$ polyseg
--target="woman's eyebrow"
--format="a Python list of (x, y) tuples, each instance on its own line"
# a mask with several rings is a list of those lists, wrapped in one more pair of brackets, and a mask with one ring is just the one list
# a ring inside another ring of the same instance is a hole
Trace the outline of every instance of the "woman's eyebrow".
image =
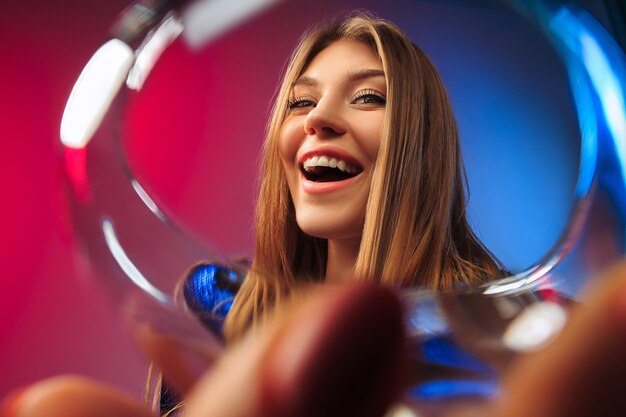
[(368, 78), (379, 77), (385, 77), (384, 71), (380, 69), (362, 69), (355, 72), (348, 73), (348, 79), (352, 81), (357, 81)]
[[(380, 69), (362, 69), (355, 72), (351, 72), (347, 74), (346, 78), (352, 82), (362, 80), (367, 78), (380, 77), (385, 77), (384, 71)], [(292, 83), (292, 87), (297, 86), (314, 86), (318, 84), (318, 80), (316, 78), (306, 75), (302, 75)]]
[(308, 86), (313, 86), (318, 84), (318, 81), (314, 78), (310, 76), (306, 75), (302, 75), (292, 83), (292, 87), (301, 85)]

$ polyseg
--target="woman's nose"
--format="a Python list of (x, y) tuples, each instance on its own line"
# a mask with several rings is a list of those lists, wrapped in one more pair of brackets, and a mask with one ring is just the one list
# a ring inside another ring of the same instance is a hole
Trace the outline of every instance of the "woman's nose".
[(346, 130), (345, 121), (342, 116), (341, 111), (338, 104), (334, 103), (330, 100), (321, 99), (314, 108), (309, 111), (305, 120), (304, 130), (307, 135), (315, 135), (321, 138), (331, 138), (343, 134)]

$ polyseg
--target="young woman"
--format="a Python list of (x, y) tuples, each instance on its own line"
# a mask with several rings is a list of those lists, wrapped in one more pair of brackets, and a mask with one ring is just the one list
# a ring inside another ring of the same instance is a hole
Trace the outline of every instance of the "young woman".
[[(257, 238), (253, 264), (227, 318), (226, 333), (232, 339), (240, 338), (244, 331), (289, 299), (301, 283), (361, 279), (394, 285), (442, 288), (482, 281), (501, 274), (501, 267), (473, 234), (466, 220), (463, 173), (454, 119), (440, 79), (429, 60), (393, 24), (359, 15), (336, 24), (327, 25), (306, 36), (295, 51), (276, 102), (268, 130), (257, 216)], [(401, 390), (404, 340), (399, 300), (385, 288), (351, 283), (337, 290), (310, 294), (304, 302), (243, 338), (213, 364), (210, 372), (198, 381), (188, 369), (187, 352), (159, 337), (147, 340), (161, 368), (177, 373), (185, 387), (194, 385), (184, 414), (191, 417), (347, 415), (381, 416)], [(482, 414), (490, 416), (544, 416), (623, 415), (626, 366), (626, 266), (615, 268), (583, 311), (576, 313), (562, 336), (547, 348), (513, 365), (504, 385), (506, 400)], [(113, 389), (77, 378), (58, 378), (36, 384), (5, 400), (0, 415), (37, 417), (105, 415), (155, 417), (146, 407)]]
[(429, 59), (399, 28), (389, 22), (362, 13), (338, 22), (324, 25), (305, 35), (295, 50), (285, 74), (271, 115), (264, 150), (260, 191), (256, 215), (256, 246), (251, 270), (244, 282), (226, 322), (225, 330), (228, 339), (236, 339), (253, 323), (287, 300), (299, 284), (309, 282), (335, 282), (355, 278), (406, 287), (415, 286), (443, 289), (502, 276), (503, 268), (478, 239), (468, 224), (466, 213), (465, 180), (455, 120), (442, 81)]
[[(192, 270), (184, 285), (186, 302), (212, 327), (226, 316), (224, 331), (227, 340), (233, 341), (285, 304), (306, 284), (323, 282), (331, 284), (354, 279), (380, 282), (395, 286), (445, 289), (464, 284), (478, 283), (502, 275), (502, 268), (474, 234), (467, 221), (464, 174), (455, 120), (442, 82), (433, 65), (419, 48), (393, 23), (364, 14), (357, 14), (343, 20), (324, 25), (304, 35), (292, 56), (273, 107), (265, 143), (256, 218), (256, 246), (251, 267), (230, 309), (224, 307), (223, 298), (206, 301), (225, 292), (213, 291), (216, 265), (201, 265)], [(160, 395), (162, 412), (178, 404), (177, 396), (162, 388)]]

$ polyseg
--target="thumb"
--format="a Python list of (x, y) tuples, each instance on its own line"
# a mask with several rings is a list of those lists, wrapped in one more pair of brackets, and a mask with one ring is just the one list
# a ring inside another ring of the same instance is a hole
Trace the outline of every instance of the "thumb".
[(397, 395), (401, 387), (401, 372), (404, 361), (404, 333), (400, 303), (391, 290), (371, 285), (355, 284), (340, 288), (323, 288), (301, 303), (289, 314), (281, 314), (272, 322), (252, 332), (222, 358), (207, 376), (198, 383), (188, 398), (186, 415), (190, 417), (209, 415), (217, 417), (270, 416), (275, 417), (340, 416), (381, 416)]
[(124, 308), (125, 320), (137, 344), (143, 352), (163, 374), (169, 386), (182, 397), (186, 395), (202, 374), (206, 372), (222, 354), (224, 349), (222, 340), (208, 330), (197, 320), (174, 306), (158, 304), (151, 300), (143, 298), (136, 298)]
[(572, 314), (571, 320), (558, 338), (543, 350), (519, 359), (506, 376), (503, 385), (504, 394), (494, 410), (494, 415), (511, 417), (524, 416), (544, 417), (609, 416), (626, 416), (626, 262), (614, 267), (599, 278), (599, 286), (590, 295), (588, 303), (575, 309)]
[(17, 392), (5, 399), (0, 408), (0, 417), (107, 417), (111, 416), (124, 417), (155, 417), (152, 413), (144, 406), (128, 395), (109, 387), (83, 378), (71, 376), (64, 376), (41, 381), (27, 388)]

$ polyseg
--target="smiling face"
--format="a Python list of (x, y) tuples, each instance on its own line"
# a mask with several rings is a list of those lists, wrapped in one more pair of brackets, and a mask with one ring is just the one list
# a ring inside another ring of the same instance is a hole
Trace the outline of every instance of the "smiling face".
[(290, 97), (288, 113), (280, 131), (279, 142), (279, 151), (295, 208), (298, 225), (308, 235), (329, 239), (360, 239), (362, 232), (374, 165), (378, 153), (385, 111), (386, 82), (381, 61), (369, 45), (356, 40), (341, 39), (331, 44), (316, 55), (304, 72), (295, 82)]

